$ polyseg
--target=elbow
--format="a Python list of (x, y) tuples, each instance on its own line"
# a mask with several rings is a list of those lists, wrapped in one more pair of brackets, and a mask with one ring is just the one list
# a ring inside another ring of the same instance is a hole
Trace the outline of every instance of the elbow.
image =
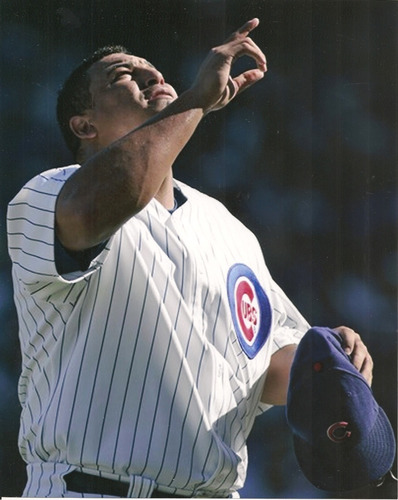
[(92, 247), (106, 239), (106, 235), (101, 234), (95, 230), (95, 225), (93, 222), (92, 214), (85, 205), (70, 201), (59, 196), (56, 207), (55, 214), (55, 232), (58, 239), (65, 249), (74, 252), (82, 251)]
[(65, 249), (72, 251), (81, 251), (95, 245), (91, 243), (83, 219), (76, 211), (72, 212), (64, 209), (59, 209), (56, 211), (55, 224), (55, 232), (58, 239)]

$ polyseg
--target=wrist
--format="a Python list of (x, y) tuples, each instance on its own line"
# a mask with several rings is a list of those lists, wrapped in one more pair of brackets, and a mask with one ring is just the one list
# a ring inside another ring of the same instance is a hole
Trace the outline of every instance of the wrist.
[(179, 96), (184, 99), (189, 105), (193, 109), (197, 109), (201, 111), (204, 117), (206, 115), (211, 111), (212, 111), (214, 107), (214, 103), (209, 101), (209, 99), (206, 99), (201, 90), (194, 85), (188, 89)]

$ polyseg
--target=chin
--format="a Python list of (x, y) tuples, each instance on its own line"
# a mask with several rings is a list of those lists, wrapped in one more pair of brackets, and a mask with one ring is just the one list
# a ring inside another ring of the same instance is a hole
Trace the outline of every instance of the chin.
[(152, 109), (157, 111), (155, 112), (159, 112), (165, 108), (175, 100), (175, 98), (167, 97), (168, 98), (163, 98), (157, 99), (154, 101), (149, 105), (149, 109)]

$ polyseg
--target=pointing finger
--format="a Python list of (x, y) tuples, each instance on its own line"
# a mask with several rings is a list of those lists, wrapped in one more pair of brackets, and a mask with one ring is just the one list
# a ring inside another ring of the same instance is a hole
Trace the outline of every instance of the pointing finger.
[(234, 39), (247, 37), (249, 33), (253, 30), (258, 26), (260, 22), (258, 18), (254, 18), (254, 19), (248, 21), (242, 25), (239, 29), (234, 32), (227, 38), (226, 42), (228, 42)]
[(259, 20), (258, 18), (251, 19), (253, 20), (248, 21), (237, 30), (237, 33), (246, 36), (254, 29), (258, 26), (260, 21)]

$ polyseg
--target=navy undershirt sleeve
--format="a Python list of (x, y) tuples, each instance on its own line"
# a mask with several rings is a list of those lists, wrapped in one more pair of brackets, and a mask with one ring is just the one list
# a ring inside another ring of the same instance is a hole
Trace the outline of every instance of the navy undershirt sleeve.
[(73, 252), (68, 250), (60, 243), (59, 239), (55, 235), (54, 250), (56, 267), (59, 274), (61, 275), (77, 271), (87, 271), (92, 260), (99, 255), (106, 245), (107, 241), (101, 243), (91, 248), (81, 251)]

